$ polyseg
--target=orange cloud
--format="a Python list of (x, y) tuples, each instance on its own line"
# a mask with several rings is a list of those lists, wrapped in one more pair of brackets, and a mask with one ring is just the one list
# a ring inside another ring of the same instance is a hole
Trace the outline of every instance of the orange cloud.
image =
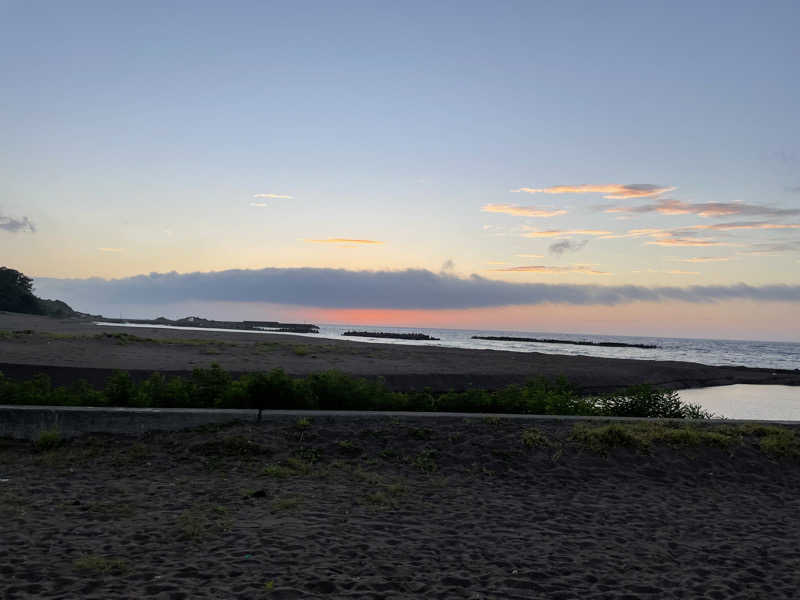
[(675, 189), (675, 187), (667, 187), (651, 184), (582, 184), (580, 185), (563, 185), (544, 188), (530, 188), (526, 187), (510, 190), (513, 192), (557, 194), (576, 193), (602, 193), (606, 199), (625, 199), (657, 196)]
[(668, 230), (652, 228), (646, 228), (644, 229), (633, 229), (624, 234), (616, 234), (604, 235), (599, 239), (610, 239), (631, 238), (648, 236), (653, 237), (667, 237), (672, 234)]
[(522, 206), (511, 204), (487, 204), (480, 209), (484, 212), (499, 213), (517, 216), (536, 217), (550, 217), (562, 215), (568, 212), (562, 209), (540, 208), (529, 206)]
[(693, 239), (674, 237), (676, 238), (669, 238), (646, 242), (647, 245), (670, 246), (704, 247), (707, 246), (721, 246), (732, 245), (707, 239)]
[(537, 238), (566, 237), (577, 235), (601, 236), (611, 234), (612, 232), (604, 230), (594, 230), (583, 229), (579, 230), (555, 230), (537, 231), (535, 230), (522, 234), (524, 237)]
[(371, 244), (383, 244), (384, 242), (380, 241), (364, 239), (338, 238), (327, 238), (325, 239), (303, 239), (307, 242), (318, 243), (347, 244), (362, 244), (366, 245)]
[(293, 199), (293, 196), (289, 195), (276, 194), (270, 193), (258, 193), (260, 194), (255, 194), (251, 197), (258, 199), (260, 198), (273, 199)]
[(732, 257), (692, 257), (690, 258), (683, 258), (685, 259), (673, 258), (669, 260), (671, 260), (679, 262), (692, 263), (722, 262), (730, 261)]
[(584, 265), (577, 265), (569, 267), (548, 266), (540, 265), (533, 265), (531, 266), (521, 266), (496, 269), (490, 270), (496, 272), (532, 272), (545, 274), (578, 273), (593, 275), (610, 275), (612, 273), (600, 271)]

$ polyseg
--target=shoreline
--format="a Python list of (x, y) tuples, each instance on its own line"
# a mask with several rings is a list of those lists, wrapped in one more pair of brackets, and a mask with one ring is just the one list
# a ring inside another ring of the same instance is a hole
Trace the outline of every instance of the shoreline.
[(248, 332), (228, 332), (114, 327), (112, 331), (87, 321), (0, 313), (0, 331), (12, 332), (0, 338), (0, 370), (9, 378), (28, 378), (38, 373), (46, 373), (56, 384), (67, 385), (81, 379), (100, 386), (116, 370), (128, 371), (137, 381), (156, 371), (169, 375), (187, 375), (196, 367), (206, 368), (215, 363), (233, 375), (281, 368), (292, 376), (303, 376), (327, 370), (336, 370), (352, 376), (384, 380), (388, 388), (397, 391), (430, 389), (437, 392), (475, 388), (493, 390), (539, 377), (552, 378), (563, 377), (580, 393), (593, 394), (612, 392), (632, 385), (648, 384), (661, 389), (688, 389), (741, 383), (760, 384), (800, 385), (800, 371), (730, 366), (712, 366), (688, 362), (627, 359), (490, 350), (475, 350), (412, 345), (384, 344), (266, 333), (255, 336)]

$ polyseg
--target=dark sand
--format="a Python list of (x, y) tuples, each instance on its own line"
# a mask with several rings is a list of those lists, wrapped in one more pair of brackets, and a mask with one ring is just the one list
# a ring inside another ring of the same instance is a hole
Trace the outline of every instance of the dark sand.
[[(165, 373), (185, 374), (195, 367), (209, 367), (213, 362), (234, 373), (269, 370), (279, 366), (294, 376), (332, 369), (359, 376), (383, 377), (392, 389), (401, 390), (430, 388), (441, 391), (470, 387), (495, 388), (541, 376), (552, 378), (564, 375), (578, 390), (589, 393), (613, 391), (630, 385), (647, 383), (664, 388), (676, 389), (740, 383), (800, 385), (800, 371), (709, 366), (686, 362), (632, 360), (484, 350), (472, 350), (334, 340), (302, 336), (240, 332), (185, 331), (137, 328), (103, 327), (79, 320), (62, 320), (0, 312), (0, 332), (32, 330), (30, 334), (0, 336), (0, 371), (11, 377), (29, 377), (38, 372), (46, 372), (57, 384), (66, 384), (82, 378), (100, 386), (114, 369), (129, 370), (135, 377), (143, 377), (156, 370)], [(113, 338), (93, 339), (103, 333), (114, 334), (125, 333), (158, 340), (162, 343), (138, 342), (123, 344)]]
[(305, 430), (288, 420), (234, 426), (206, 432), (157, 433), (139, 437), (100, 435), (79, 437), (52, 451), (36, 452), (31, 442), (0, 441), (0, 597), (10, 600), (27, 598), (288, 599), (314, 598), (593, 599), (790, 599), (800, 590), (800, 464), (766, 457), (749, 438), (733, 449), (655, 447), (648, 455), (621, 448), (604, 457), (567, 440), (574, 423), (549, 421), (536, 424), (550, 445), (525, 447), (521, 431), (532, 424), (509, 420), (384, 418), (368, 421), (353, 419), (329, 423), (319, 417)]

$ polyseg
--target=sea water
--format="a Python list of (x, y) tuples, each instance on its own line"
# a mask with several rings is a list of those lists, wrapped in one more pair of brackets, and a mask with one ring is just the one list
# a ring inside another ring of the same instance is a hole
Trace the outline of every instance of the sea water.
[(734, 419), (777, 420), (800, 421), (800, 386), (766, 385), (738, 384), (696, 389), (680, 390), (681, 400), (688, 403), (697, 404), (717, 416)]

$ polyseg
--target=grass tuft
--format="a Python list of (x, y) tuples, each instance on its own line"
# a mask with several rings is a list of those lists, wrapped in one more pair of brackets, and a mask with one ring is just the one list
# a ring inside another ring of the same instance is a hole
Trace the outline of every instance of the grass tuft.
[(689, 423), (638, 422), (622, 424), (618, 423), (600, 426), (579, 424), (574, 427), (570, 439), (593, 451), (606, 453), (615, 448), (628, 448), (646, 452), (655, 444), (664, 444), (679, 448), (686, 447), (708, 446), (722, 448), (730, 448), (741, 443), (742, 439), (741, 432), (728, 426), (713, 429)]
[(53, 450), (61, 446), (64, 441), (58, 428), (52, 428), (50, 429), (41, 431), (38, 437), (34, 442), (34, 446), (37, 451), (42, 452)]
[(527, 448), (542, 447), (546, 447), (550, 445), (550, 443), (546, 436), (538, 429), (534, 427), (528, 427), (523, 430), (521, 436), (522, 442)]
[(795, 432), (787, 429), (781, 429), (762, 435), (759, 445), (761, 450), (766, 454), (776, 457), (790, 458), (796, 459), (800, 458), (800, 441)]
[(84, 555), (76, 559), (73, 564), (76, 570), (98, 574), (123, 573), (129, 568), (126, 560), (117, 558), (108, 558), (92, 554)]
[(278, 499), (272, 502), (271, 507), (274, 512), (279, 512), (291, 510), (298, 508), (301, 504), (301, 499), (296, 497), (288, 497), (286, 498)]

